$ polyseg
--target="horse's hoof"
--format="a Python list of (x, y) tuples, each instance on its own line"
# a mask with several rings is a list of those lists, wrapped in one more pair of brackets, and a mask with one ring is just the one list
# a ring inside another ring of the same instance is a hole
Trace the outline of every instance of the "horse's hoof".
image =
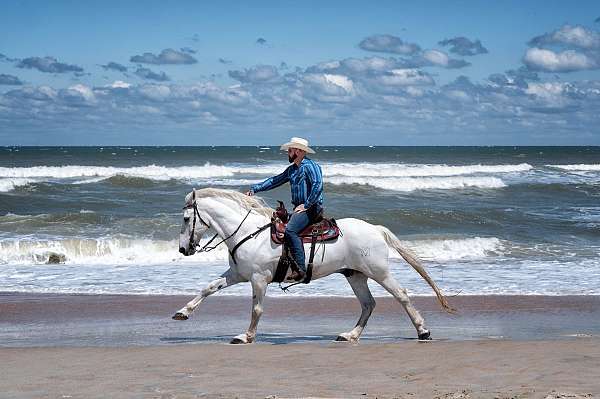
[(249, 343), (245, 334), (241, 334), (239, 335), (234, 337), (230, 342), (230, 344), (245, 344)]
[(338, 336), (335, 340), (337, 342), (345, 342), (358, 343), (359, 339), (352, 336), (351, 334), (347, 333), (343, 333), (339, 335)]
[(426, 332), (418, 334), (418, 340), (424, 341), (431, 340), (431, 335), (429, 331), (426, 331)]
[(188, 320), (188, 316), (180, 312), (178, 312), (171, 318), (174, 320)]

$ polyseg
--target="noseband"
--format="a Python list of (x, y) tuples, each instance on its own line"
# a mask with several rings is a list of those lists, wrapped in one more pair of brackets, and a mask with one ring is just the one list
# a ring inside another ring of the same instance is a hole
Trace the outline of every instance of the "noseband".
[[(196, 219), (199, 219), (200, 223), (204, 224), (208, 228), (212, 227), (208, 223), (203, 220), (198, 210), (195, 195), (195, 190), (193, 190), (193, 199), (192, 203), (183, 207), (183, 210), (194, 208), (194, 213), (192, 229), (189, 240), (188, 245), (188, 250), (192, 249), (194, 239), (196, 223)], [(204, 252), (206, 246), (215, 239), (218, 235), (217, 233), (199, 252)]]

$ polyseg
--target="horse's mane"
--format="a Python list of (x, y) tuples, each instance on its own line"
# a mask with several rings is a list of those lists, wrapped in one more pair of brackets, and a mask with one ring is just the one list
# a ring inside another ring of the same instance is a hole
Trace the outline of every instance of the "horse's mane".
[[(248, 196), (243, 193), (234, 190), (210, 188), (196, 189), (196, 197), (204, 198), (208, 197), (223, 198), (231, 200), (247, 211), (252, 210), (260, 214), (269, 218), (273, 215), (274, 209), (270, 208), (263, 199), (253, 196)], [(191, 202), (191, 195), (186, 196), (186, 203)]]

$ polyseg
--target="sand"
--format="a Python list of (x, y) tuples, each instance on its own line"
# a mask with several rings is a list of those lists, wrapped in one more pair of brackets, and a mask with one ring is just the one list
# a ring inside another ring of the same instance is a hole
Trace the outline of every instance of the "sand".
[(228, 340), (245, 329), (249, 318), (249, 298), (215, 297), (205, 303), (189, 321), (174, 322), (168, 317), (187, 301), (189, 297), (139, 296), (0, 294), (0, 398), (235, 398), (293, 398), (297, 397), (378, 398), (570, 398), (600, 397), (600, 297), (589, 296), (571, 297), (515, 296), (459, 297), (452, 302), (462, 311), (457, 317), (442, 313), (432, 298), (415, 298), (415, 303), (424, 316), (436, 341), (419, 343), (407, 318), (392, 298), (379, 298), (376, 312), (370, 321), (364, 338), (359, 345), (331, 342), (337, 333), (350, 329), (358, 316), (357, 300), (349, 298), (269, 298), (256, 345), (230, 346)]

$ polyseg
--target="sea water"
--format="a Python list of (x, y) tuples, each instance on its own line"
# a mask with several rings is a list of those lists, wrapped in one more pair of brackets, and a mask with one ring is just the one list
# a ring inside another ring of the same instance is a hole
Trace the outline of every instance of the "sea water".
[[(418, 254), (439, 286), (448, 294), (600, 294), (600, 147), (317, 147), (313, 158), (323, 167), (326, 213), (338, 219), (353, 217), (389, 227), (405, 245)], [(287, 155), (275, 147), (251, 147), (0, 147), (0, 291), (13, 292), (175, 294), (194, 294), (228, 268), (226, 248), (185, 258), (177, 252), (184, 196), (193, 188), (214, 187), (245, 191), (252, 185), (287, 168)], [(293, 288), (290, 295), (354, 295), (342, 275), (336, 275)], [(411, 294), (432, 295), (432, 291), (416, 272), (395, 254), (390, 252), (391, 271)], [(289, 185), (260, 194), (271, 206), (279, 199), (289, 202)], [(249, 285), (243, 284), (225, 289), (222, 294), (250, 294)], [(375, 295), (386, 294), (377, 284), (370, 284)], [(268, 295), (284, 295), (273, 285)], [(61, 263), (50, 263), (51, 256)]]

